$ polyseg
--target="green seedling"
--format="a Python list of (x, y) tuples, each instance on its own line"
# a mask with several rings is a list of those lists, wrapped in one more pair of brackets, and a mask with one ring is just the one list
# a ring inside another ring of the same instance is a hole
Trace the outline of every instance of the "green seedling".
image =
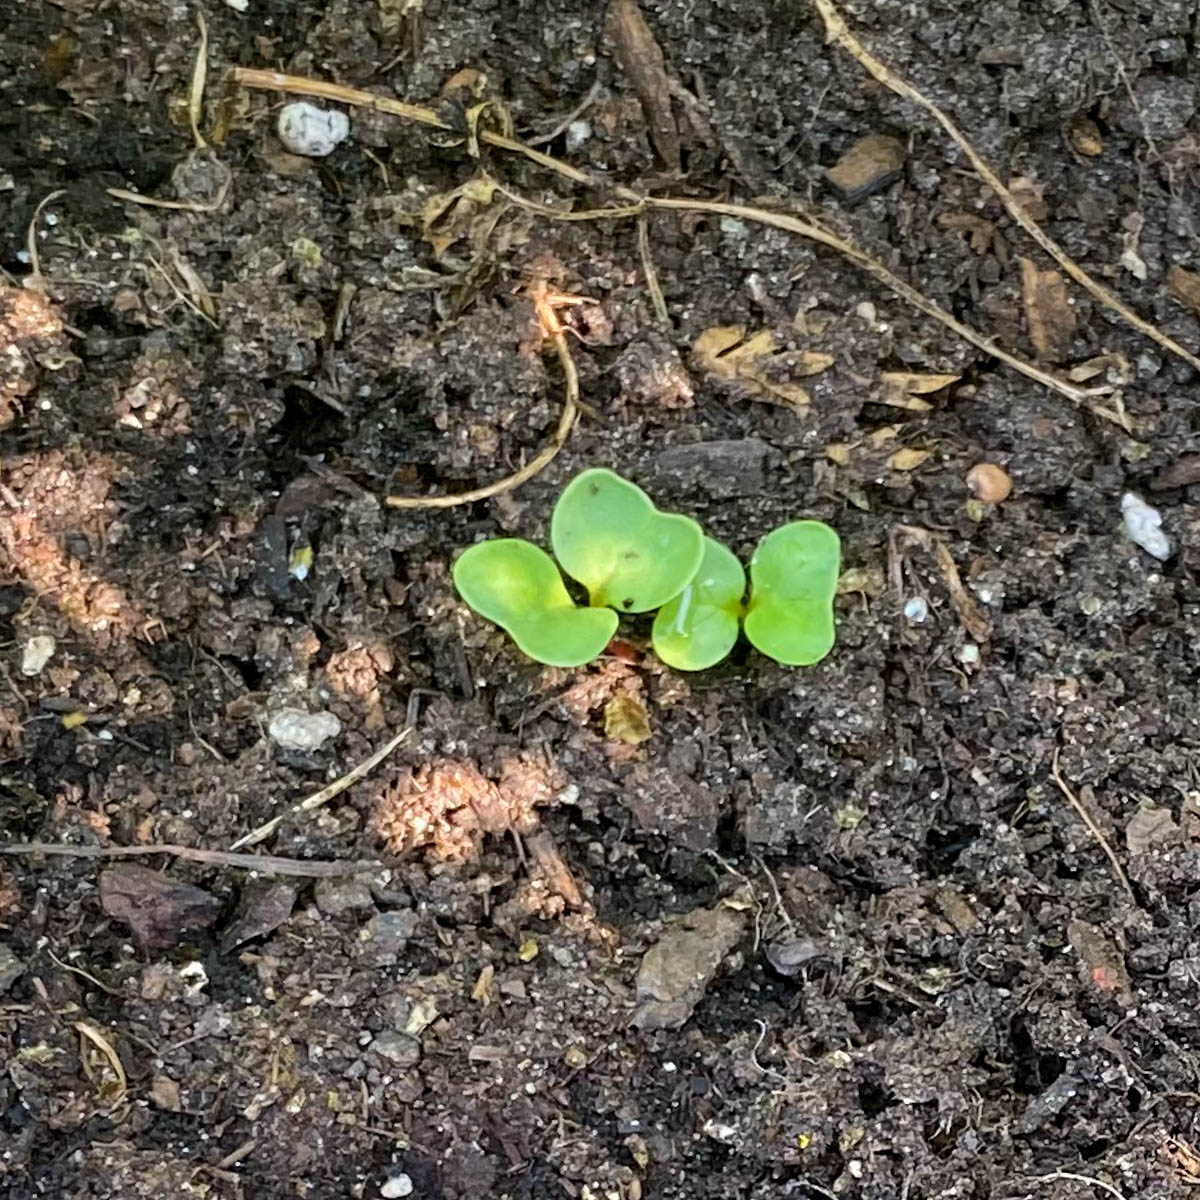
[(764, 536), (753, 555), (749, 568), (751, 592), (744, 623), (745, 635), (756, 648), (786, 666), (808, 666), (827, 656), (835, 641), (833, 603), (840, 571), (840, 540), (835, 530), (818, 521), (805, 520), (789, 523)]
[(736, 642), (746, 584), (745, 572), (737, 558), (723, 545), (705, 536), (703, 558), (696, 576), (680, 595), (666, 604), (655, 617), (652, 632), (654, 650), (662, 661), (672, 668), (690, 671), (702, 670), (714, 665), (728, 654)]
[(689, 517), (659, 511), (643, 490), (608, 469), (586, 469), (567, 486), (554, 509), (551, 522), (551, 546), (564, 571), (587, 589), (591, 605), (631, 613), (655, 610), (680, 594), (697, 573), (704, 553), (704, 537), (699, 525)]
[(453, 579), (458, 592), (473, 610), (502, 627), (526, 655), (549, 666), (567, 667), (582, 666), (601, 654), (617, 630), (619, 616), (609, 608), (581, 608), (574, 603), (553, 560), (542, 549), (522, 539), (504, 538), (481, 543), (466, 549), (453, 566)]

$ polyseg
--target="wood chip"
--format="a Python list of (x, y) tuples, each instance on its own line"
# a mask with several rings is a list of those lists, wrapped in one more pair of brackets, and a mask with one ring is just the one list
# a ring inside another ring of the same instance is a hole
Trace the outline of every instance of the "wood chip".
[(826, 178), (847, 202), (856, 203), (888, 186), (900, 177), (907, 155), (904, 143), (887, 135), (873, 134), (860, 139), (844, 153), (835, 165), (826, 171)]
[(1068, 354), (1075, 335), (1077, 320), (1065, 279), (1054, 269), (1040, 270), (1031, 259), (1021, 258), (1023, 298), (1029, 333), (1037, 357), (1042, 360), (1059, 361)]
[(615, 0), (609, 11), (609, 26), (622, 68), (640, 101), (654, 148), (668, 170), (678, 175), (682, 171), (679, 133), (671, 103), (671, 83), (666, 71), (664, 55), (635, 0)]
[(1174, 298), (1200, 315), (1200, 274), (1174, 264), (1169, 268), (1166, 278), (1167, 287)]

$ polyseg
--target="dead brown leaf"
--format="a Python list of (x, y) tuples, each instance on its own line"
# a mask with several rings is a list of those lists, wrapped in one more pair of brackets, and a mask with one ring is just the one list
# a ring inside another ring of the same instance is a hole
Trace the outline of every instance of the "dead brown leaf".
[(834, 362), (832, 355), (810, 350), (788, 351), (778, 349), (772, 332), (766, 328), (747, 336), (745, 326), (720, 326), (707, 329), (697, 338), (692, 348), (693, 355), (702, 369), (721, 380), (742, 385), (758, 398), (794, 408), (804, 408), (811, 402), (807, 389), (789, 380), (785, 376), (811, 376), (827, 370)]
[(1013, 199), (1031, 220), (1038, 222), (1044, 221), (1050, 212), (1043, 199), (1044, 185), (1027, 176), (1019, 176), (1009, 180), (1008, 189)]
[(477, 178), (468, 181), (452, 191), (433, 195), (423, 205), (421, 217), (423, 236), (433, 249), (435, 257), (440, 257), (451, 245), (470, 234), (476, 219), (481, 212), (490, 206), (494, 197), (494, 186), (487, 180)]
[(645, 706), (636, 698), (626, 693), (622, 692), (613, 696), (606, 705), (604, 711), (604, 730), (607, 738), (631, 745), (637, 745), (650, 739), (652, 731)]
[(941, 390), (960, 380), (961, 376), (956, 374), (885, 372), (881, 376), (883, 392), (878, 401), (883, 404), (910, 411), (923, 412), (930, 411), (933, 406), (931, 402), (918, 398)]
[(1068, 353), (1075, 334), (1077, 319), (1066, 282), (1055, 269), (1040, 270), (1031, 259), (1021, 258), (1023, 299), (1030, 338), (1038, 358), (1051, 361), (1059, 361)]
[(886, 461), (887, 467), (893, 470), (904, 472), (914, 470), (930, 458), (933, 452), (929, 450), (905, 447), (891, 454)]

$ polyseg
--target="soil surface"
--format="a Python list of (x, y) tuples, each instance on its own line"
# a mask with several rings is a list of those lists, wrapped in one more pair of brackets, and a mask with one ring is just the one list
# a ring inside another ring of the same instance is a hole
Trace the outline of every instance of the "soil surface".
[[(927, 113), (875, 83), (825, 32), (808, 0), (643, 0), (662, 63), (621, 46), (600, 0), (179, 0), (8, 0), (0, 18), (0, 838), (97, 850), (166, 844), (219, 851), (357, 766), (409, 724), (410, 737), (344, 791), (240, 852), (303, 861), (299, 875), (163, 854), (133, 859), (14, 853), (0, 859), (0, 1189), (4, 1198), (776, 1198), (915, 1200), (1193, 1196), (1200, 1179), (1200, 709), (1200, 393), (1193, 370), (1060, 278)], [(1147, 320), (1196, 351), (1200, 213), (1195, 5), (1181, 0), (852, 0), (844, 14), (861, 40), (954, 117), (1049, 234)], [(725, 665), (686, 677), (656, 663), (642, 618), (591, 668), (544, 670), (460, 604), (449, 579), (455, 553), (487, 535), (543, 539), (557, 491), (588, 465), (616, 468), (747, 557), (761, 535), (798, 516), (831, 522), (845, 546), (836, 651), (814, 669), (781, 668), (743, 645)], [(828, 249), (736, 216), (656, 211), (643, 230), (668, 317), (656, 315), (633, 217), (561, 223), (521, 203), (592, 210), (619, 203), (618, 187), (814, 214), (984, 336), (1095, 393), (1071, 401), (973, 348)], [(229, 85), (228, 66), (268, 67), (434, 108), (448, 131), (360, 109), (346, 141), (321, 160), (289, 154), (275, 132), (283, 95)], [(549, 288), (590, 302), (559, 307), (587, 407), (561, 455), (524, 487), (457, 508), (390, 509), (385, 495), (440, 497), (500, 480), (552, 439), (564, 384), (531, 302)], [(730, 325), (775, 347), (735, 379), (692, 350), (704, 331)], [(1173, 555), (1160, 563), (1123, 535), (1120, 497), (1130, 490), (1160, 510)], [(590, 190), (471, 137), (506, 127), (603, 182)], [(965, 483), (979, 461), (1007, 471), (1012, 496), (984, 504)], [(192, 133), (199, 11), (206, 21), (208, 76)], [(948, 376), (923, 396), (883, 375)]]

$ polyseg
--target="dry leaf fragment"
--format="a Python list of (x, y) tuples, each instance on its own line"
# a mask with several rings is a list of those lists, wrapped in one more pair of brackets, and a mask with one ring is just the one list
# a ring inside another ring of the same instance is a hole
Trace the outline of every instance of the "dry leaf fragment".
[(903, 448), (890, 455), (886, 461), (887, 467), (893, 470), (904, 472), (914, 470), (931, 457), (933, 451), (914, 448)]
[(635, 698), (625, 693), (619, 693), (609, 700), (604, 709), (605, 737), (632, 745), (638, 745), (653, 736), (645, 707)]
[(1068, 131), (1068, 142), (1077, 153), (1087, 157), (1097, 157), (1103, 152), (1103, 142), (1100, 130), (1094, 121), (1086, 117), (1081, 117), (1072, 123)]
[(1049, 210), (1043, 199), (1044, 185), (1027, 176), (1018, 176), (1009, 181), (1008, 190), (1018, 205), (1033, 222), (1041, 222), (1048, 216)]
[(936, 220), (941, 228), (961, 231), (969, 235), (969, 243), (972, 251), (978, 255), (983, 255), (990, 249), (995, 235), (995, 224), (980, 215), (961, 212), (941, 213)]
[(1127, 824), (1125, 832), (1127, 846), (1130, 852), (1136, 854), (1144, 853), (1156, 846), (1165, 845), (1178, 840), (1181, 831), (1168, 808), (1153, 806), (1143, 806), (1137, 811)]
[(1120, 265), (1130, 272), (1140, 282), (1144, 282), (1148, 276), (1148, 268), (1139, 251), (1140, 234), (1144, 225), (1144, 218), (1141, 213), (1133, 212), (1123, 220), (1123, 250), (1120, 260)]
[(423, 205), (421, 217), (423, 235), (434, 250), (435, 257), (440, 257), (452, 244), (468, 234), (477, 215), (491, 204), (494, 194), (494, 185), (484, 179), (476, 178), (468, 181), (452, 191), (433, 195)]
[(692, 352), (700, 366), (710, 374), (722, 380), (740, 383), (759, 398), (797, 408), (809, 405), (809, 395), (803, 387), (779, 377), (783, 375), (810, 376), (826, 371), (835, 362), (831, 355), (811, 350), (789, 351), (777, 349), (772, 331), (763, 328), (747, 337), (745, 326), (717, 326), (703, 331), (693, 345)]
[(951, 374), (897, 372), (884, 372), (881, 376), (883, 392), (878, 401), (888, 406), (919, 412), (931, 411), (933, 405), (929, 402), (918, 398), (941, 390), (960, 380), (962, 375)]
[(1172, 265), (1167, 272), (1166, 280), (1168, 289), (1174, 298), (1200, 315), (1200, 274), (1186, 269), (1178, 265)]
[(1076, 330), (1076, 316), (1065, 280), (1058, 272), (1052, 269), (1042, 271), (1029, 258), (1021, 258), (1023, 299), (1030, 337), (1038, 358), (1057, 362), (1068, 352)]

